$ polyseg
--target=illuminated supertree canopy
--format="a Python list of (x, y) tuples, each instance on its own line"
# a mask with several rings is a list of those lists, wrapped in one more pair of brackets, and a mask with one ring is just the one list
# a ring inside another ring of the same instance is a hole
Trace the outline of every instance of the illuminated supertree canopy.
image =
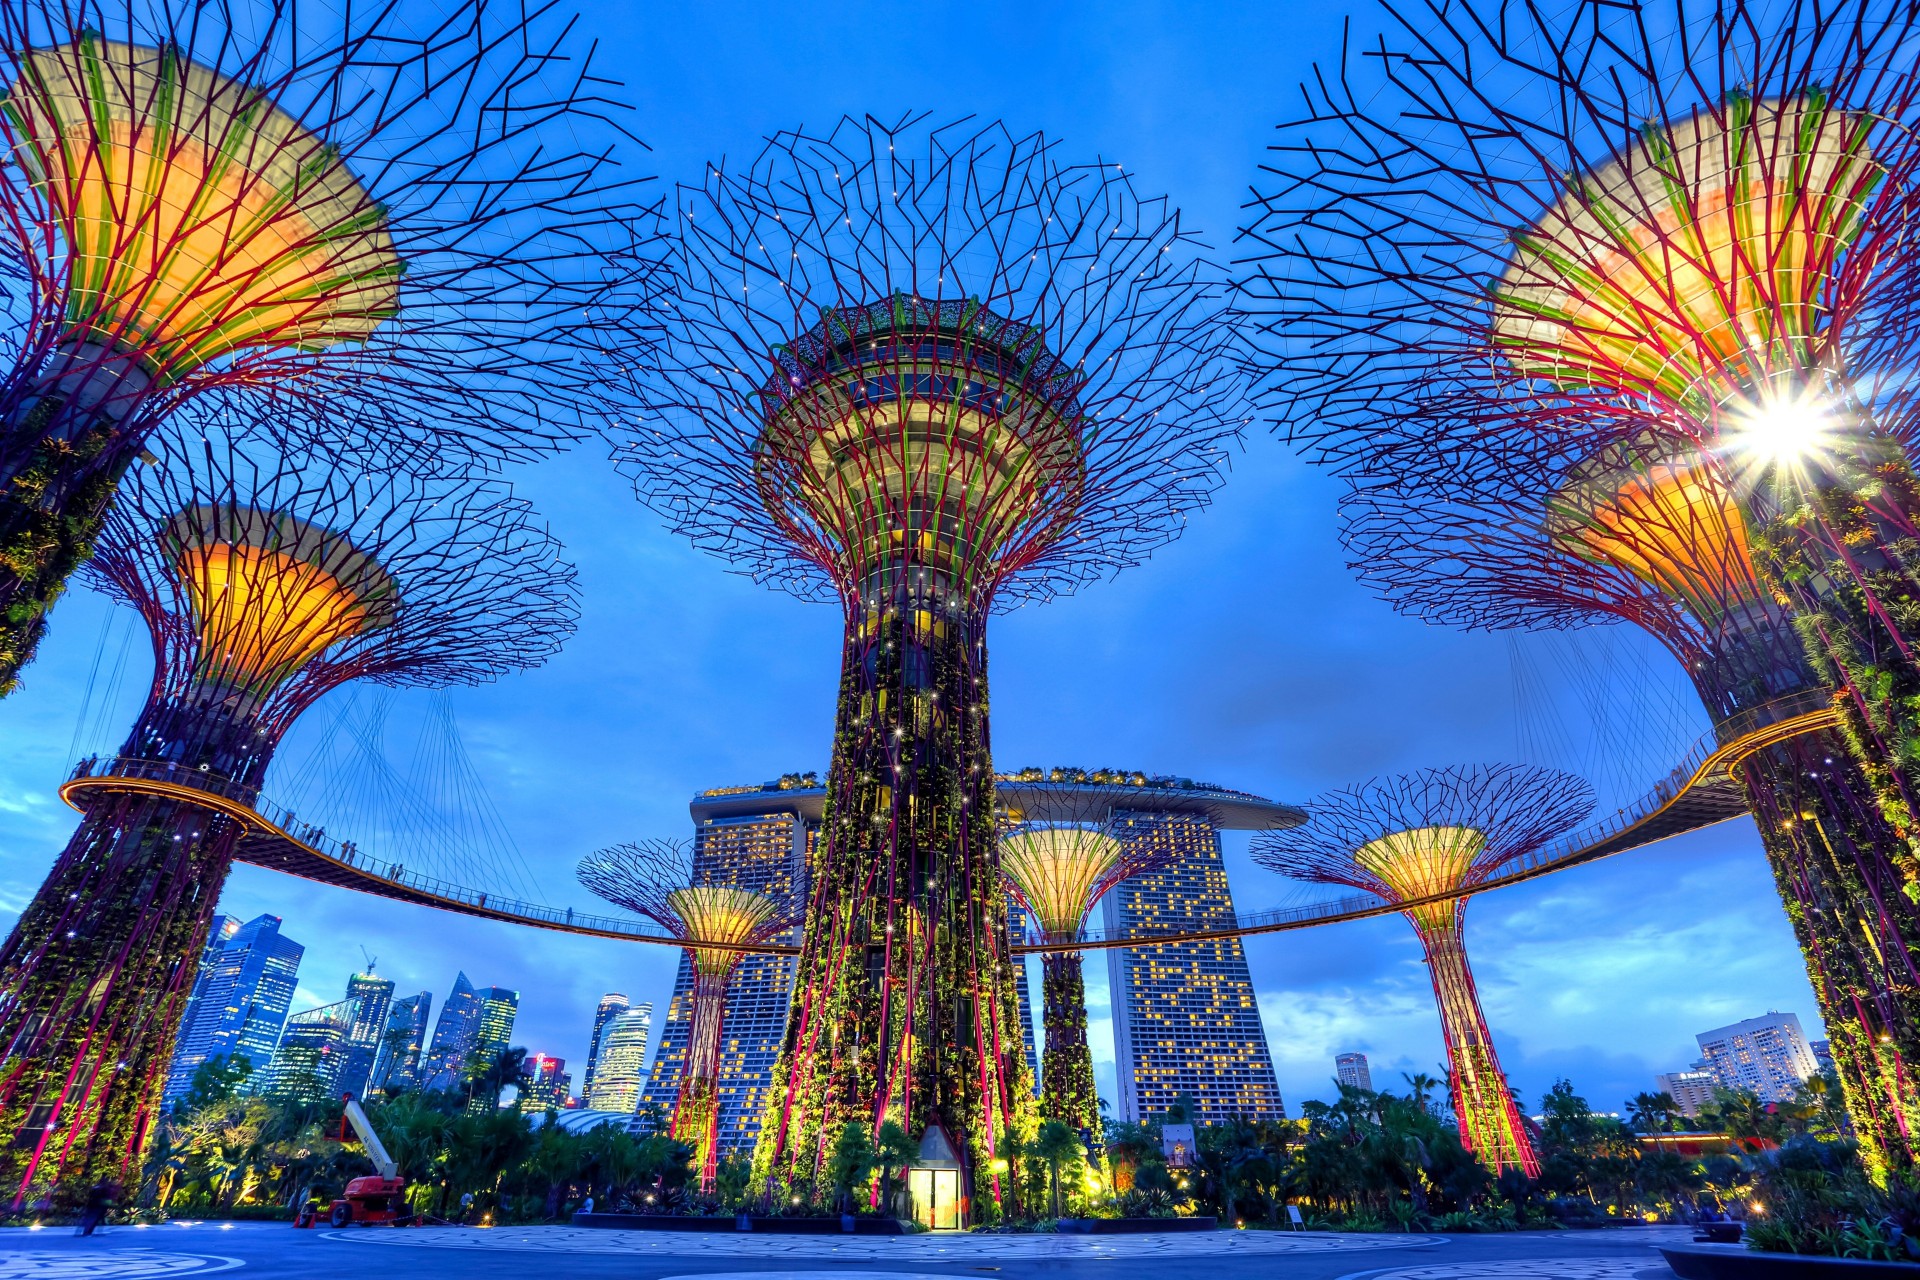
[(578, 879), (593, 893), (660, 925), (684, 942), (693, 972), (685, 1059), (672, 1125), (672, 1137), (693, 1146), (702, 1189), (712, 1191), (719, 1158), (717, 1090), (728, 984), (746, 952), (735, 948), (755, 946), (776, 939), (799, 921), (800, 903), (768, 894), (713, 881), (689, 842), (659, 839), (611, 846), (586, 857), (578, 866)]
[(1014, 974), (995, 850), (984, 627), (992, 610), (1050, 597), (1134, 564), (1174, 534), (1214, 488), (1244, 419), (1244, 385), (1232, 362), (1221, 278), (1165, 199), (1143, 196), (1116, 162), (1066, 163), (1054, 141), (992, 124), (847, 119), (824, 133), (780, 133), (743, 169), (717, 166), (674, 198), (671, 260), (682, 282), (661, 336), (662, 367), (641, 384), (636, 424), (618, 447), (642, 499), (682, 533), (758, 579), (843, 606), (846, 631), (827, 810), (773, 1111), (763, 1126), (756, 1171), (796, 1184), (824, 1179), (824, 1144), (846, 1120), (944, 1128), (977, 1168), (992, 1160), (997, 1134), (1034, 1123), (1011, 1019)]
[(1490, 765), (1428, 769), (1329, 793), (1311, 802), (1306, 825), (1256, 835), (1252, 855), (1261, 865), (1297, 879), (1350, 886), (1395, 903), (1417, 903), (1404, 913), (1420, 938), (1436, 996), (1448, 1056), (1449, 1086), (1463, 1144), (1496, 1171), (1514, 1166), (1537, 1178), (1539, 1163), (1496, 1056), (1465, 952), (1463, 917), (1466, 900), (1477, 886), (1574, 827), (1592, 813), (1594, 793), (1584, 780), (1558, 771), (1526, 766)]
[(1259, 197), (1247, 302), (1266, 334), (1260, 358), (1278, 371), (1271, 407), (1287, 430), (1337, 466), (1371, 457), (1383, 433), (1456, 439), (1517, 428), (1604, 445), (1603, 431), (1654, 435), (1723, 460), (1768, 593), (1795, 605), (1804, 639), (1852, 685), (1897, 784), (1883, 799), (1920, 814), (1920, 679), (1915, 534), (1920, 531), (1920, 491), (1909, 458), (1917, 446), (1914, 218), (1920, 211), (1920, 79), (1909, 50), (1920, 21), (1909, 7), (1869, 0), (1819, 7), (1724, 0), (1700, 9), (1665, 3), (1621, 6), (1590, 0), (1549, 17), (1500, 5), (1452, 5), (1426, 19), (1392, 15), (1366, 67), (1318, 83), (1271, 165), (1278, 183)]
[(83, 820), (0, 952), (0, 1109), (15, 1208), (49, 1189), (69, 1197), (103, 1176), (122, 1183), (137, 1173), (161, 1098), (179, 1020), (229, 866), (273, 752), (294, 720), (324, 693), (354, 679), (415, 688), (477, 683), (542, 662), (571, 630), (577, 612), (572, 570), (524, 504), (497, 482), (384, 475), (246, 446), (212, 435), (128, 476), (84, 574), (93, 586), (140, 611), (151, 633), (156, 668), (145, 706), (116, 760), (88, 762)]
[(1912, 640), (1914, 496), (1912, 237), (1920, 153), (1909, 139), (1919, 78), (1907, 48), (1920, 20), (1911, 9), (1865, 0), (1820, 8), (1719, 0), (1703, 8), (1582, 2), (1551, 13), (1495, 3), (1383, 15), (1384, 33), (1306, 91), (1306, 111), (1285, 127), (1247, 235), (1256, 261), (1244, 291), (1277, 422), (1325, 463), (1358, 474), (1357, 559), (1415, 612), (1507, 625), (1557, 625), (1598, 612), (1646, 625), (1686, 663), (1726, 743), (1776, 729), (1835, 689), (1842, 731), (1760, 743), (1738, 765), (1826, 1013), (1852, 1044), (1849, 1103), (1876, 1153), (1907, 1162), (1914, 954), (1910, 898), (1880, 892), (1911, 881), (1920, 741)]
[(550, 4), (497, 7), (473, 0), (353, 8), (144, 0), (123, 9), (55, 0), (0, 12), (0, 214), (0, 256), (19, 280), (6, 294), (8, 350), (0, 367), (0, 691), (9, 686), (44, 632), (46, 613), (85, 554), (116, 487), (160, 423), (186, 407), (257, 430), (277, 447), (305, 447), (299, 424), (323, 421), (329, 448), (348, 438), (480, 464), (547, 452), (600, 424), (594, 328), (651, 297), (651, 274), (630, 267), (659, 226), (609, 148), (629, 145), (591, 56)]
[[(1040, 940), (1053, 945), (1079, 940), (1091, 910), (1106, 893), (1125, 879), (1162, 869), (1176, 856), (1172, 849), (1124, 839), (1112, 829), (1113, 813), (1128, 802), (1125, 790), (1085, 786), (1064, 805), (1055, 800), (1044, 818), (1009, 813), (1013, 825), (999, 837), (1000, 866), (1014, 894), (1032, 917)], [(1045, 1115), (1098, 1139), (1102, 1125), (1087, 1032), (1086, 996), (1081, 952), (1057, 948), (1042, 954), (1045, 1040), (1041, 1071), (1041, 1090)]]
[(1724, 744), (1736, 752), (1732, 773), (1745, 790), (1786, 910), (1800, 942), (1858, 1132), (1878, 1159), (1906, 1160), (1908, 1123), (1917, 1100), (1906, 1064), (1920, 1048), (1914, 996), (1920, 989), (1920, 915), (1904, 890), (1917, 873), (1911, 846), (1877, 799), (1883, 787), (1848, 748), (1846, 733), (1868, 731), (1858, 717), (1835, 728), (1798, 728), (1793, 722), (1831, 707), (1832, 695), (1792, 628), (1788, 613), (1761, 589), (1723, 470), (1658, 438), (1620, 442), (1586, 456), (1566, 437), (1552, 444), (1524, 433), (1504, 443), (1485, 436), (1422, 473), (1407, 455), (1393, 458), (1385, 474), (1355, 473), (1346, 502), (1344, 536), (1362, 578), (1403, 611), (1446, 625), (1491, 629), (1567, 627), (1629, 620), (1659, 639), (1685, 667)]

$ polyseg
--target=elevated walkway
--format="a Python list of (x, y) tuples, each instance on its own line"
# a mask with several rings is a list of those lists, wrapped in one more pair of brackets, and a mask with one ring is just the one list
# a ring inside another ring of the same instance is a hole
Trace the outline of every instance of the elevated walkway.
[[(305, 822), (246, 787), (212, 773), (162, 761), (96, 756), (80, 761), (59, 791), (63, 801), (81, 812), (102, 795), (133, 794), (184, 801), (224, 815), (242, 826), (237, 860), (316, 882), (458, 914), (586, 936), (678, 946), (684, 942), (649, 922), (533, 903), (449, 882), (377, 859)], [(1676, 769), (1635, 805), (1576, 832), (1476, 888), (1476, 894), (1523, 882), (1742, 816), (1748, 808), (1733, 771), (1744, 758), (1772, 744), (1832, 726), (1838, 719), (1824, 691), (1810, 691), (1763, 707), (1719, 729), (1717, 738), (1704, 739)], [(1115, 937), (1092, 934), (1069, 948), (1087, 950), (1211, 940), (1309, 928), (1389, 914), (1454, 894), (1391, 905), (1367, 894), (1322, 903), (1235, 916), (1203, 928)], [(1229, 817), (1231, 824), (1255, 827), (1290, 825), (1304, 816), (1299, 809), (1234, 793), (1197, 793), (1187, 799), (1192, 805), (1216, 807), (1229, 795), (1246, 810)], [(727, 948), (765, 954), (796, 954), (794, 945), (773, 943)], [(1054, 787), (1014, 784), (1039, 809)], [(1063, 944), (1021, 944), (1015, 953), (1069, 949)]]

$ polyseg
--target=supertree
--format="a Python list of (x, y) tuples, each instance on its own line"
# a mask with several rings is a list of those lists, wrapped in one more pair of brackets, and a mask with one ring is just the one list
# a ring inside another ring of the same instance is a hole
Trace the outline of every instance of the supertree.
[(1007, 1053), (1014, 981), (995, 844), (984, 628), (994, 609), (1051, 597), (1135, 563), (1173, 535), (1212, 491), (1243, 421), (1244, 385), (1232, 365), (1221, 280), (1165, 198), (1142, 197), (1117, 163), (1064, 164), (1053, 141), (991, 124), (845, 119), (826, 132), (777, 134), (744, 170), (711, 165), (703, 184), (678, 189), (671, 257), (681, 285), (665, 319), (660, 368), (642, 383), (641, 425), (618, 448), (644, 502), (702, 547), (805, 598), (840, 602), (846, 633), (824, 828), (810, 876), (812, 896), (775, 1096), (756, 1155), (757, 1173), (824, 1187), (824, 1143), (847, 1121), (946, 1130), (973, 1168), (992, 1158), (998, 1131), (1032, 1123), (1021, 1055)]
[(60, 1195), (136, 1171), (160, 1103), (176, 1030), (219, 894), (270, 760), (287, 729), (317, 698), (353, 679), (406, 688), (474, 684), (542, 662), (569, 632), (577, 611), (572, 570), (524, 504), (497, 482), (388, 476), (242, 447), (214, 435), (128, 477), (84, 574), (92, 585), (139, 611), (150, 629), (155, 667), (147, 702), (117, 759), (83, 762), (70, 789), (85, 816), (0, 951), (0, 1115), (16, 1208), (49, 1187)]
[[(1909, 137), (1920, 73), (1903, 50), (1920, 20), (1911, 10), (1864, 0), (1828, 6), (1719, 0), (1702, 7), (1584, 1), (1550, 12), (1515, 4), (1435, 3), (1423, 12), (1384, 10), (1386, 31), (1305, 90), (1305, 111), (1288, 125), (1248, 234), (1256, 260), (1242, 297), (1257, 318), (1275, 418), (1322, 461), (1401, 494), (1386, 525), (1420, 567), (1411, 579), (1465, 575), (1468, 583), (1410, 588), (1428, 617), (1463, 612), (1536, 625), (1541, 613), (1624, 616), (1655, 631), (1687, 662), (1725, 742), (1756, 743), (1740, 769), (1824, 1008), (1855, 1046), (1850, 1105), (1878, 1154), (1906, 1163), (1912, 955), (1920, 676), (1911, 656), (1913, 518), (1912, 263), (1918, 153)], [(1841, 731), (1770, 745), (1749, 735), (1791, 736), (1764, 723), (1817, 701), (1831, 687)], [(1478, 515), (1441, 525), (1454, 480)], [(1614, 569), (1595, 587), (1579, 560)]]
[(1907, 1065), (1920, 1050), (1920, 915), (1907, 891), (1914, 871), (1909, 848), (1835, 724), (1834, 695), (1793, 632), (1789, 613), (1761, 586), (1728, 479), (1711, 459), (1676, 450), (1668, 439), (1621, 440), (1590, 456), (1566, 436), (1550, 440), (1523, 431), (1505, 443), (1486, 436), (1421, 470), (1407, 454), (1385, 460), (1387, 474), (1354, 473), (1342, 531), (1362, 577), (1403, 611), (1446, 624), (1485, 629), (1565, 628), (1624, 619), (1657, 638), (1687, 670), (1750, 804), (1783, 904), (1800, 943), (1857, 1130), (1877, 1162), (1910, 1161), (1910, 1120), (1919, 1101)]
[(135, 0), (122, 8), (75, 0), (31, 0), (0, 9), (0, 260), (9, 268), (7, 349), (0, 359), (0, 693), (9, 688), (44, 631), (46, 613), (87, 551), (116, 487), (159, 423), (187, 406), (259, 429), (278, 447), (301, 447), (291, 423), (323, 420), (329, 445), (353, 433), (485, 462), (546, 452), (596, 426), (600, 375), (581, 340), (611, 308), (645, 305), (649, 273), (623, 266), (657, 229), (614, 159), (624, 127), (569, 20), (542, 1), (507, 7), (467, 0), (330, 9), (277, 0)]
[[(1853, 688), (1859, 723), (1849, 738), (1911, 830), (1920, 786), (1920, 489), (1909, 460), (1920, 439), (1911, 369), (1919, 356), (1914, 221), (1920, 214), (1920, 76), (1909, 51), (1920, 13), (1882, 0), (1615, 4), (1585, 0), (1551, 14), (1516, 4), (1437, 3), (1423, 13), (1392, 11), (1365, 61), (1318, 80), (1272, 167), (1279, 178), (1250, 230), (1260, 263), (1246, 294), (1270, 334), (1263, 355), (1285, 372), (1275, 405), (1288, 430), (1338, 464), (1371, 455), (1383, 431), (1461, 438), (1516, 427), (1605, 445), (1604, 429), (1722, 458), (1767, 592), (1795, 606), (1800, 634)], [(1439, 388), (1453, 421), (1429, 411)]]
[(1350, 886), (1395, 903), (1416, 903), (1403, 913), (1419, 935), (1434, 990), (1448, 1056), (1449, 1086), (1463, 1144), (1496, 1171), (1516, 1167), (1537, 1178), (1540, 1165), (1495, 1053), (1464, 947), (1464, 909), (1472, 891), (1518, 859), (1544, 846), (1585, 819), (1593, 811), (1593, 792), (1583, 779), (1555, 770), (1513, 764), (1431, 768), (1330, 792), (1309, 803), (1306, 825), (1256, 835), (1252, 854), (1259, 864), (1297, 879)]
[(581, 860), (577, 873), (582, 884), (598, 896), (657, 923), (684, 942), (693, 973), (685, 1059), (672, 1122), (672, 1137), (693, 1147), (702, 1190), (712, 1191), (719, 1160), (717, 1083), (729, 981), (749, 948), (774, 940), (796, 925), (800, 903), (714, 880), (711, 866), (703, 866), (690, 842), (658, 839), (610, 846)]
[(1087, 1015), (1082, 953), (1066, 946), (1080, 939), (1090, 911), (1107, 892), (1125, 879), (1162, 869), (1176, 857), (1171, 849), (1157, 849), (1144, 842), (1123, 840), (1111, 827), (1114, 810), (1125, 806), (1125, 793), (1116, 788), (1082, 787), (1068, 801), (1050, 800), (1044, 813), (1008, 815), (1015, 823), (999, 837), (999, 863), (1013, 893), (1031, 916), (1039, 940), (1051, 948), (1042, 955), (1045, 1042), (1041, 1070), (1041, 1091), (1046, 1115), (1098, 1139), (1102, 1128), (1087, 1032)]

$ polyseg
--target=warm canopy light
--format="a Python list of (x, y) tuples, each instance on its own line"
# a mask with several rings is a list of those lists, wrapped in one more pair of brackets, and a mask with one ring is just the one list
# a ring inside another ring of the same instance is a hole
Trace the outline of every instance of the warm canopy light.
[(1361, 846), (1354, 855), (1355, 862), (1378, 877), (1397, 900), (1410, 900), (1468, 887), (1475, 861), (1487, 844), (1483, 833), (1469, 826), (1445, 825), (1416, 828), (1383, 835)]
[(1022, 902), (1036, 919), (1048, 939), (1076, 938), (1090, 909), (1110, 886), (1123, 866), (1123, 847), (1120, 841), (1104, 831), (1072, 826), (1028, 828), (1003, 837), (1000, 843), (1001, 866)]
[(1738, 607), (1761, 599), (1743, 520), (1724, 477), (1705, 458), (1684, 456), (1673, 449), (1627, 442), (1608, 449), (1572, 471), (1562, 489), (1549, 500), (1547, 531), (1557, 546), (1584, 559), (1620, 568), (1686, 606), (1696, 617), (1708, 622), (1722, 621)]
[(176, 515), (164, 535), (176, 550), (174, 562), (198, 628), (201, 679), (231, 681), (261, 693), (276, 686), (333, 643), (391, 623), (399, 602), (395, 585), (379, 565), (342, 538), (302, 521), (243, 508), (195, 507)]
[(1568, 193), (1533, 226), (1518, 234), (1512, 263), (1494, 287), (1493, 341), (1517, 372), (1572, 390), (1651, 392), (1701, 413), (1774, 372), (1811, 367), (1810, 350), (1826, 316), (1825, 284), (1836, 260), (1859, 234), (1861, 210), (1881, 175), (1864, 142), (1870, 122), (1811, 93), (1786, 102), (1737, 99), (1664, 129), (1650, 125), (1621, 161), (1573, 179)]
[(20, 78), (0, 101), (20, 162), (47, 200), (72, 260), (68, 317), (78, 340), (138, 349), (162, 377), (177, 377), (240, 348), (277, 347), (313, 350), (364, 339), (397, 309), (401, 264), (387, 230), (385, 214), (333, 150), (255, 90), (187, 61), (176, 52), (86, 37), (73, 44), (20, 55)]
[[(781, 915), (780, 905), (766, 894), (712, 884), (675, 889), (664, 896), (667, 907), (678, 917), (690, 941), (750, 945), (764, 940), (769, 925)], [(696, 967), (705, 975), (729, 974), (744, 953), (722, 947), (688, 946)]]
[(993, 315), (975, 302), (936, 305), (898, 295), (886, 302), (826, 313), (820, 330), (778, 352), (781, 370), (763, 394), (774, 407), (758, 440), (754, 472), (773, 518), (801, 530), (800, 544), (819, 547), (837, 562), (828, 568), (862, 578), (874, 571), (918, 564), (949, 575), (971, 576), (1035, 537), (1036, 521), (1050, 525), (1073, 511), (1084, 476), (1079, 419), (1071, 400), (1074, 378), (1041, 345), (1036, 332)]

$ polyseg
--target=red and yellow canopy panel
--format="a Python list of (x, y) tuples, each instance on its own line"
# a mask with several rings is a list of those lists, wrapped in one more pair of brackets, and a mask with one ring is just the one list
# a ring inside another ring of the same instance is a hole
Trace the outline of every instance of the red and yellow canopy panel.
[(364, 340), (397, 311), (402, 265), (388, 232), (385, 215), (334, 150), (255, 90), (183, 59), (177, 52), (118, 43), (87, 35), (75, 44), (19, 54), (17, 79), (0, 100), (17, 158), (50, 205), (70, 258), (68, 316), (76, 341), (107, 342), (138, 353), (161, 377), (176, 378), (225, 355), (248, 348), (316, 350)]
[(341, 537), (298, 520), (242, 508), (197, 507), (178, 514), (166, 530), (182, 588), (191, 605), (198, 636), (202, 675), (262, 693), (277, 686), (330, 646), (349, 637), (390, 624), (398, 604), (397, 588), (380, 566)]
[(1573, 180), (1568, 193), (1534, 225), (1516, 234), (1513, 261), (1493, 287), (1492, 343), (1517, 372), (1570, 391), (1596, 390), (1655, 395), (1699, 414), (1782, 373), (1809, 368), (1826, 317), (1829, 284), (1844, 253), (1858, 236), (1865, 202), (1883, 174), (1866, 147), (1868, 120), (1809, 95), (1789, 102), (1736, 100), (1665, 128), (1650, 125), (1617, 162)]
[(1761, 599), (1742, 516), (1724, 479), (1709, 463), (1678, 457), (1642, 457), (1626, 447), (1606, 451), (1574, 475), (1549, 501), (1548, 532), (1557, 545), (1584, 559), (1620, 568), (1685, 606), (1698, 619), (1716, 625), (1742, 606)]

